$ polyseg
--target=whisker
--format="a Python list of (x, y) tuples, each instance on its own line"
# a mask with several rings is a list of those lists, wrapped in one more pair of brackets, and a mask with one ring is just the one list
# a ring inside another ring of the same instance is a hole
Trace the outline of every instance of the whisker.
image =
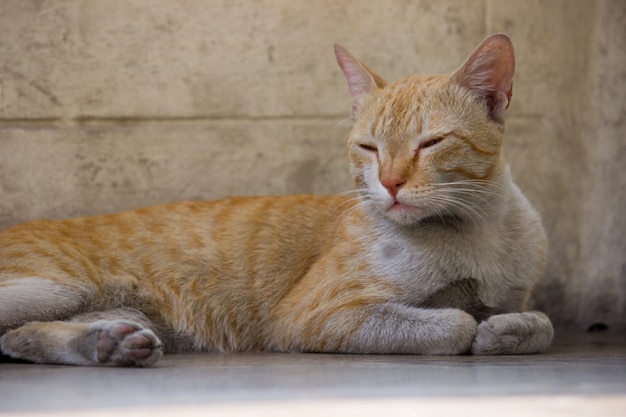
[(456, 194), (460, 194), (463, 196), (471, 196), (476, 198), (481, 201), (479, 202), (486, 203), (492, 200), (490, 197), (496, 197), (499, 195), (496, 193), (482, 193), (478, 191), (474, 190), (451, 189), (449, 188), (445, 190)]
[(362, 188), (358, 189), (355, 189), (342, 192), (335, 194), (340, 196), (347, 195), (357, 193), (361, 193), (368, 192), (368, 189), (366, 188)]
[[(437, 206), (432, 209), (434, 210), (436, 215), (438, 216), (442, 223), (446, 221), (445, 211), (440, 207)], [(459, 221), (456, 216), (452, 216), (453, 219), (454, 217), (456, 224), (457, 222), (457, 227), (460, 227), (460, 225)]]
[(352, 204), (355, 200), (359, 200), (363, 198), (363, 196), (368, 194), (368, 188), (359, 188), (355, 189), (349, 190), (335, 194), (339, 197), (347, 196), (353, 194), (357, 194), (356, 196), (346, 199), (337, 204), (332, 210), (334, 211), (347, 204)]
[(494, 188), (500, 191), (508, 191), (508, 187), (500, 183), (488, 180), (471, 179), (469, 180), (463, 180), (455, 181), (444, 183), (440, 183), (437, 185), (468, 185), (472, 187), (472, 189), (481, 190), (487, 191), (486, 188)]
[(334, 211), (346, 205), (351, 204), (356, 201), (359, 201), (363, 199), (363, 197), (362, 195), (358, 195), (350, 198), (348, 198), (343, 201), (339, 203), (334, 207), (333, 206), (333, 211)]
[[(340, 224), (352, 213), (357, 210), (368, 206), (373, 204), (375, 203), (371, 200), (363, 200), (361, 199), (358, 203), (350, 207), (345, 210), (338, 216), (339, 222)], [(335, 236), (339, 233), (341, 228), (339, 227), (338, 227), (335, 232)]]
[(352, 120), (349, 118), (345, 118), (336, 123), (335, 128), (337, 128), (346, 124), (351, 123), (352, 123)]
[(361, 200), (361, 201), (351, 207), (348, 208), (342, 212), (339, 216), (342, 220), (347, 217), (352, 213), (355, 211), (368, 206), (376, 204), (373, 201), (369, 200)]
[(485, 220), (482, 213), (473, 205), (469, 204), (465, 201), (457, 199), (452, 196), (436, 195), (431, 195), (425, 198), (433, 202), (446, 204), (453, 207), (458, 210), (463, 214), (475, 220), (479, 221), (484, 222)]

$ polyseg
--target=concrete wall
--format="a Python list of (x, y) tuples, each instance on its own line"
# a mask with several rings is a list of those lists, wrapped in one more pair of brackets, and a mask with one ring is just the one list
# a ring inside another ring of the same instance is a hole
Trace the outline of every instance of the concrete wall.
[(332, 43), (340, 42), (389, 80), (417, 73), (450, 72), (489, 32), (506, 31), (515, 42), (517, 62), (514, 96), (508, 115), (507, 151), (515, 177), (542, 213), (550, 236), (551, 252), (546, 278), (534, 297), (536, 306), (549, 312), (560, 329), (585, 331), (593, 323), (604, 323), (612, 331), (626, 332), (626, 148), (625, 130), (626, 54), (626, 1), (542, 0), (385, 0), (263, 0), (259, 1), (203, 0), (0, 0), (0, 228), (36, 218), (55, 218), (108, 212), (182, 199), (215, 198), (233, 194), (335, 193), (350, 189), (345, 153), (350, 102), (343, 78), (333, 58)]

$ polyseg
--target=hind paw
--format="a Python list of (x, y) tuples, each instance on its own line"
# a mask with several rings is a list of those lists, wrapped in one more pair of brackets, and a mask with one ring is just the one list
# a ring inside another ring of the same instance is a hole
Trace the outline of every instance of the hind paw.
[(113, 366), (151, 366), (161, 357), (162, 353), (161, 343), (157, 336), (151, 331), (134, 322), (118, 320), (120, 321), (101, 321), (93, 323), (91, 327), (91, 331), (96, 333), (96, 346), (95, 359), (99, 364)]

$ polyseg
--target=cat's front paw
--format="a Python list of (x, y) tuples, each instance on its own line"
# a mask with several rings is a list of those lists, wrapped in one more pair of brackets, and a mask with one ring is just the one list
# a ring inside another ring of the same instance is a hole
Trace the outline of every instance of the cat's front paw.
[(422, 334), (422, 341), (423, 345), (419, 352), (420, 354), (437, 355), (456, 355), (470, 353), (471, 346), (476, 334), (477, 327), (477, 323), (471, 315), (459, 309), (442, 309), (440, 310), (425, 310), (422, 319), (429, 317), (433, 325), (428, 326), (428, 331)]
[(546, 351), (552, 342), (553, 334), (553, 327), (548, 317), (544, 313), (532, 311), (532, 312), (502, 314), (493, 316), (479, 324), (476, 336), (473, 342), (471, 352), (477, 355), (522, 354), (540, 353)]
[(101, 321), (93, 323), (89, 332), (95, 332), (96, 342), (96, 350), (95, 354), (97, 362), (102, 365), (115, 366), (151, 366), (161, 357), (162, 353), (161, 342), (155, 334), (149, 329), (145, 329), (137, 323), (118, 320), (120, 321)]

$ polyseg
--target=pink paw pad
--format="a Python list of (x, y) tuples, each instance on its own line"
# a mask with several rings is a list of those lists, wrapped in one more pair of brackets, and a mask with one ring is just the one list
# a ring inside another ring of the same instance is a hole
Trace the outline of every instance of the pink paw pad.
[(160, 350), (160, 344), (155, 337), (149, 337), (153, 334), (148, 330), (145, 330), (139, 326), (126, 323), (112, 323), (111, 325), (99, 331), (97, 341), (97, 361), (103, 363), (109, 363), (117, 365), (146, 365), (143, 361), (154, 355), (156, 350)]

